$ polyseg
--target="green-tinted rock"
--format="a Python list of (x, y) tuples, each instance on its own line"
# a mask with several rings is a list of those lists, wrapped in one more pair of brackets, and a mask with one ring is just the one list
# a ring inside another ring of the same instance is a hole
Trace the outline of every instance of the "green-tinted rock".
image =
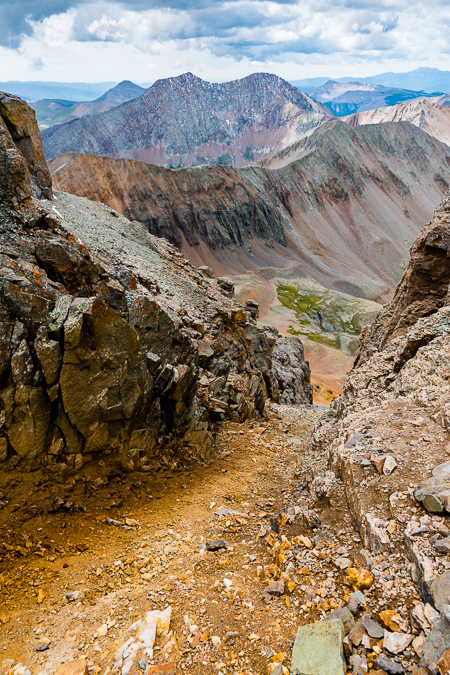
[(433, 513), (440, 513), (444, 510), (443, 503), (437, 495), (432, 494), (428, 494), (422, 501), (423, 506), (428, 512)]
[(346, 664), (343, 651), (344, 627), (341, 621), (326, 621), (307, 625), (299, 627), (294, 645), (290, 673), (294, 675), (346, 675)]

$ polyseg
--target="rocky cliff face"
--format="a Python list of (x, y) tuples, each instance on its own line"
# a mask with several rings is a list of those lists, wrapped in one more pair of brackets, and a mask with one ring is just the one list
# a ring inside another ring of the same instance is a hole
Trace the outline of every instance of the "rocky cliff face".
[[(316, 448), (329, 448), (330, 468), (344, 481), (347, 499), (353, 513), (353, 518), (373, 561), (383, 552), (394, 553), (411, 575), (422, 595), (424, 602), (433, 604), (443, 617), (434, 614), (434, 625), (419, 655), (428, 672), (438, 672), (436, 665), (444, 647), (435, 636), (443, 632), (447, 645), (450, 638), (450, 625), (444, 617), (450, 598), (450, 580), (448, 515), (450, 511), (449, 486), (450, 447), (449, 443), (450, 421), (449, 353), (450, 341), (449, 269), (450, 197), (448, 192), (431, 222), (423, 229), (412, 248), (410, 263), (391, 303), (386, 306), (363, 336), (355, 365), (340, 397), (332, 404), (330, 412), (316, 426), (313, 439)], [(328, 496), (333, 501), (332, 489)]]
[(232, 300), (232, 284), (209, 277), (209, 269), (198, 273), (173, 246), (148, 234), (140, 223), (131, 223), (107, 207), (68, 195), (51, 204), (52, 188), (34, 115), (20, 99), (0, 94), (0, 227), (2, 234), (0, 258), (0, 461), (28, 469), (50, 465), (56, 470), (76, 469), (98, 455), (115, 453), (122, 468), (148, 467), (162, 443), (168, 452), (205, 457), (210, 449), (214, 424), (227, 414), (237, 421), (264, 414), (265, 397), (310, 401), (309, 368), (301, 357), (301, 344), (286, 344), (285, 373), (276, 373), (274, 367), (279, 355), (271, 356), (278, 339), (276, 332), (259, 330), (252, 319), (257, 309), (249, 307), (247, 313)]
[(33, 197), (51, 198), (52, 192), (52, 186), (51, 179), (42, 149), (39, 131), (33, 116), (28, 107), (20, 98), (6, 94), (0, 92), (0, 202), (2, 217), (19, 218), (30, 224), (35, 224), (41, 216), (41, 212)]
[(143, 222), (153, 234), (167, 238), (182, 249), (184, 254), (196, 264), (209, 263), (218, 274), (237, 274), (263, 270), (265, 280), (281, 275), (312, 277), (325, 286), (360, 296), (384, 300), (389, 299), (403, 271), (402, 264), (407, 258), (407, 248), (450, 183), (450, 150), (410, 124), (386, 124), (352, 129), (343, 122), (334, 121), (321, 127), (311, 136), (291, 146), (266, 162), (263, 167), (249, 167), (239, 170), (229, 167), (204, 167), (174, 171), (129, 160), (116, 160), (72, 153), (58, 157), (50, 162), (54, 183), (60, 189), (106, 203), (130, 218)]
[(48, 159), (69, 151), (119, 158), (130, 158), (164, 166), (177, 167), (216, 163), (239, 167), (268, 156), (308, 134), (333, 115), (329, 110), (277, 76), (263, 73), (252, 75), (241, 80), (220, 84), (210, 84), (188, 73), (181, 76), (158, 81), (142, 95), (112, 111), (70, 122), (59, 127), (46, 130), (43, 134), (44, 149)]

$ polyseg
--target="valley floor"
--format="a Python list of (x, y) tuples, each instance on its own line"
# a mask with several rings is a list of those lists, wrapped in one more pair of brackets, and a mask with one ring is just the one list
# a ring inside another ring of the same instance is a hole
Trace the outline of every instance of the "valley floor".
[[(128, 628), (151, 610), (172, 607), (171, 629), (175, 640), (158, 638), (153, 663), (177, 661), (179, 671), (200, 675), (242, 673), (264, 675), (269, 664), (279, 661), (288, 666), (298, 625), (319, 620), (336, 608), (344, 606), (352, 589), (347, 580), (344, 566), (366, 567), (361, 541), (353, 529), (343, 489), (336, 488), (332, 506), (312, 484), (313, 477), (326, 473), (327, 456), (312, 453), (308, 433), (324, 410), (317, 406), (293, 407), (270, 405), (265, 423), (224, 424), (217, 438), (217, 457), (208, 465), (174, 466), (168, 457), (155, 473), (119, 473), (107, 459), (87, 466), (74, 478), (37, 474), (3, 474), (0, 486), (0, 581), (0, 662), (9, 658), (28, 667), (32, 673), (53, 674), (57, 665), (85, 656), (91, 674), (103, 673), (112, 665), (114, 652), (129, 638)], [(367, 610), (393, 609), (406, 619), (418, 597), (395, 553), (383, 567), (383, 555), (375, 561), (384, 571), (364, 593)], [(289, 562), (282, 595), (274, 596), (274, 563), (284, 569)], [(230, 547), (215, 552), (202, 549), (207, 542), (225, 540)], [(396, 580), (387, 597), (385, 587), (390, 578)]]

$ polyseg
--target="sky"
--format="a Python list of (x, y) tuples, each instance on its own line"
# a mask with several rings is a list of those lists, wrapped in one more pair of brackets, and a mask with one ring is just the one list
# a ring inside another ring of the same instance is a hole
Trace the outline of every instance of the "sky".
[(450, 70), (450, 3), (446, 0), (236, 0), (127, 0), (123, 1), (61, 0), (0, 0), (0, 80), (35, 80), (69, 82), (93, 82), (129, 80), (146, 83), (190, 71), (208, 81), (226, 81), (262, 71), (271, 72), (290, 80), (319, 76), (336, 77), (364, 77), (387, 71), (404, 72), (422, 66)]

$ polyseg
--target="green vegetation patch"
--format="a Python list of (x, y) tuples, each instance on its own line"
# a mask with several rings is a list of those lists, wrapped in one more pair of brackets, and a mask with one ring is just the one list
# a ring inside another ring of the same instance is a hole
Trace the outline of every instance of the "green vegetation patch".
[(281, 304), (295, 313), (296, 322), (290, 326), (289, 332), (295, 335), (303, 336), (312, 341), (328, 345), (351, 355), (355, 354), (358, 346), (359, 338), (362, 328), (373, 320), (381, 306), (374, 302), (350, 296), (340, 292), (327, 289), (310, 280), (292, 282), (278, 282), (277, 287), (277, 295)]

